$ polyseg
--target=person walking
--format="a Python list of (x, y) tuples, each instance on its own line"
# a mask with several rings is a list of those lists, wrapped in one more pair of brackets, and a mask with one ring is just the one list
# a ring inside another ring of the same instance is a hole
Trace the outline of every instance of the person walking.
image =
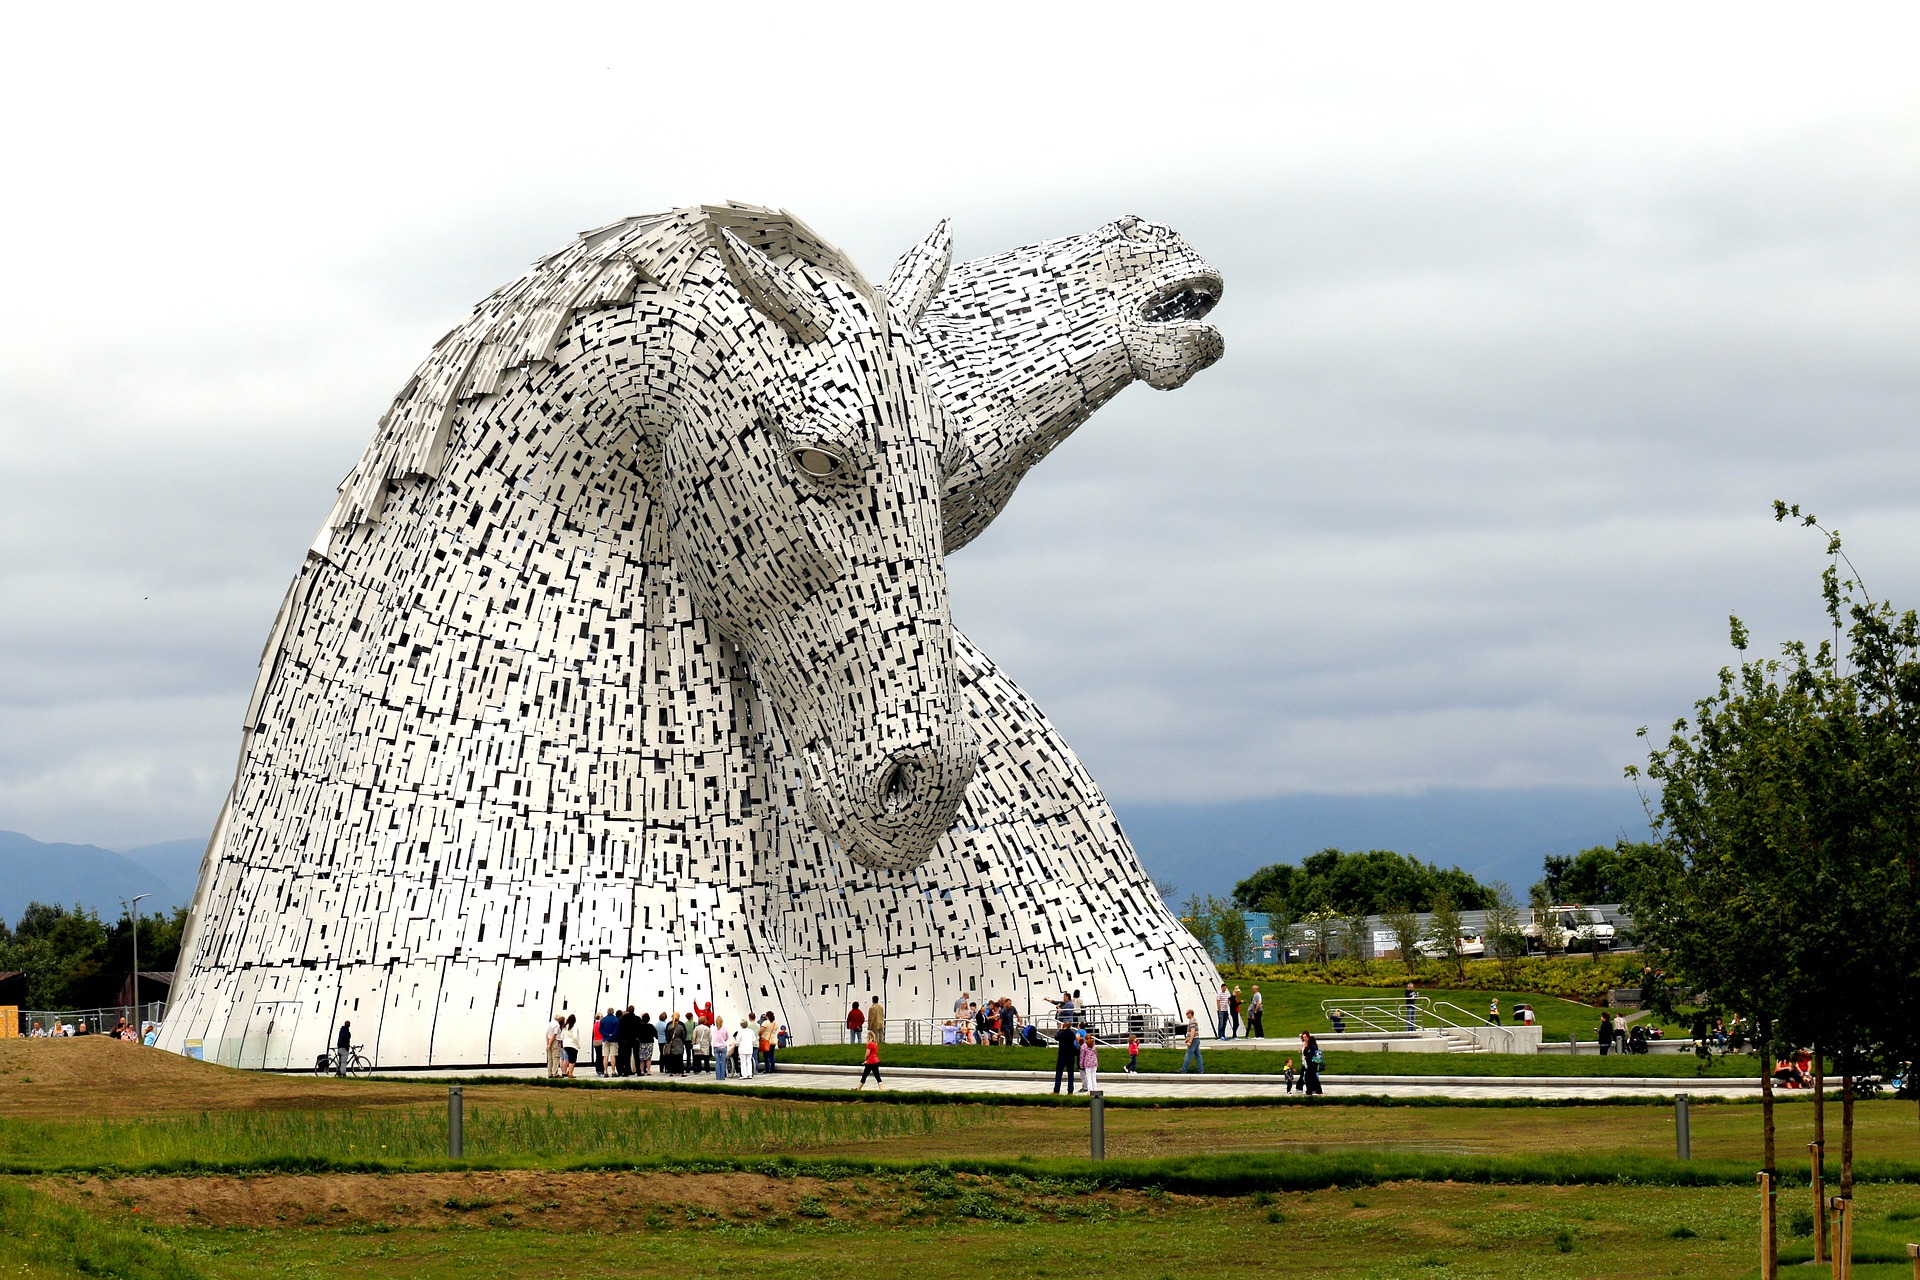
[(343, 1077), (346, 1075), (347, 1062), (351, 1054), (351, 1041), (350, 1020), (343, 1020), (338, 1030), (336, 1041), (336, 1058), (335, 1065), (336, 1075)]
[(715, 1077), (718, 1082), (725, 1082), (730, 1046), (730, 1035), (723, 1019), (716, 1015), (711, 1032), (711, 1049), (714, 1061)]
[(866, 1016), (862, 1010), (859, 1002), (855, 1001), (852, 1005), (851, 1009), (846, 1018), (845, 1024), (849, 1035), (849, 1043), (858, 1044), (862, 1042), (865, 1032)]
[(1289, 1056), (1286, 1060), (1283, 1069), (1286, 1093), (1290, 1095), (1294, 1092), (1296, 1077), (1293, 1058)]
[(1090, 1095), (1098, 1089), (1098, 1064), (1097, 1048), (1093, 1033), (1088, 1030), (1080, 1033), (1079, 1062), (1081, 1070), (1083, 1091)]
[(1138, 1060), (1140, 1049), (1139, 1038), (1137, 1034), (1129, 1034), (1128, 1059), (1125, 1069), (1128, 1074), (1138, 1074)]
[(1217, 1038), (1224, 1039), (1228, 1038), (1228, 1025), (1230, 994), (1230, 990), (1224, 983), (1216, 998)]
[(1599, 1052), (1602, 1057), (1607, 1056), (1612, 1050), (1614, 1038), (1613, 1022), (1610, 1016), (1602, 1014), (1597, 1033), (1599, 1045)]
[(1002, 998), (998, 1014), (1000, 1031), (1003, 1045), (1011, 1046), (1017, 1043), (1017, 1026), (1018, 1016), (1011, 998)]
[(874, 1081), (877, 1090), (884, 1090), (879, 1068), (879, 1041), (873, 1033), (869, 1032), (866, 1037), (866, 1048), (860, 1080), (856, 1085), (856, 1091), (862, 1090), (869, 1077)]
[(1498, 1026), (1503, 1026), (1499, 1004), (1497, 997), (1490, 997), (1489, 1004), (1488, 1020), (1491, 1025)]
[(867, 1026), (878, 1041), (884, 1043), (885, 1037), (886, 1013), (884, 1005), (877, 996), (870, 996), (866, 1017)]
[(1308, 1096), (1322, 1095), (1324, 1091), (1320, 1079), (1320, 1073), (1325, 1061), (1316, 1038), (1304, 1031), (1301, 1035), (1302, 1047), (1302, 1068), (1303, 1092)]
[(1252, 989), (1248, 1012), (1248, 1030), (1250, 1038), (1264, 1038), (1264, 1020), (1263, 997), (1259, 987), (1255, 985)]
[(1190, 1063), (1197, 1074), (1204, 1074), (1204, 1062), (1200, 1047), (1200, 1027), (1194, 1010), (1188, 1009), (1186, 1013), (1185, 1040), (1185, 1054), (1180, 1071), (1184, 1074), (1188, 1072)]

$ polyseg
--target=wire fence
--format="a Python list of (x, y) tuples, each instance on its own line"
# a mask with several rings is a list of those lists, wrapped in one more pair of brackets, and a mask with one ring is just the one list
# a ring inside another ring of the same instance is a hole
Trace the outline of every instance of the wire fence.
[(165, 1005), (165, 1001), (152, 1001), (141, 1004), (58, 1010), (22, 1010), (18, 1012), (15, 1033), (21, 1036), (32, 1036), (36, 1026), (45, 1034), (65, 1034), (65, 1028), (72, 1028), (72, 1034), (108, 1034), (123, 1021), (133, 1026), (137, 1033), (146, 1023), (159, 1024)]

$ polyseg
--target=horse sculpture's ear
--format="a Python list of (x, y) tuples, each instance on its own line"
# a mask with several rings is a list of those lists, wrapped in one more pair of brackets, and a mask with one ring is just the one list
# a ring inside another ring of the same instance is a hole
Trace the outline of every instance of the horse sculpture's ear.
[(735, 235), (731, 229), (721, 227), (721, 240), (736, 279), (750, 304), (782, 325), (798, 341), (809, 344), (823, 339), (831, 326), (831, 313), (795, 274), (781, 267)]
[(949, 219), (942, 219), (924, 239), (904, 254), (892, 268), (883, 286), (883, 290), (900, 323), (909, 329), (917, 324), (942, 286), (951, 263), (953, 250)]

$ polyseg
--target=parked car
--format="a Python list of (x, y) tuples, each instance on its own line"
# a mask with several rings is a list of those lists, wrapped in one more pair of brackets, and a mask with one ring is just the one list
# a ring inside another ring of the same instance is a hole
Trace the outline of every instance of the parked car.
[[(1478, 958), (1484, 956), (1486, 949), (1483, 937), (1477, 934), (1471, 935), (1462, 934), (1459, 938), (1459, 954), (1464, 958)], [(1432, 939), (1423, 939), (1417, 946), (1418, 953), (1425, 958), (1441, 958), (1443, 953), (1439, 943)]]
[[(1550, 907), (1548, 914), (1560, 933), (1563, 948), (1568, 950), (1612, 949), (1616, 936), (1616, 928), (1597, 911), (1576, 905)], [(1541, 923), (1537, 920), (1524, 928), (1529, 950), (1545, 950)]]

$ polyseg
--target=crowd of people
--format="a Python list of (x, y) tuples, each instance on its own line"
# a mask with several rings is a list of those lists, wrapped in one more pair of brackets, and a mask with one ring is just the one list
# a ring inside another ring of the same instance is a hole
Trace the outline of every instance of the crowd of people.
[(87, 1018), (81, 1017), (77, 1023), (55, 1019), (47, 1023), (35, 1020), (27, 1033), (27, 1039), (61, 1038), (101, 1034), (111, 1038), (153, 1046), (159, 1036), (159, 1025), (152, 1022), (144, 1022), (136, 1029), (134, 1023), (122, 1017), (110, 1031), (98, 1031)]
[(555, 1013), (546, 1028), (546, 1061), (549, 1078), (575, 1077), (584, 1050), (590, 1047), (592, 1069), (601, 1078), (653, 1076), (657, 1059), (660, 1075), (680, 1077), (711, 1070), (719, 1081), (731, 1074), (744, 1078), (777, 1071), (777, 1051), (791, 1043), (788, 1030), (770, 1009), (758, 1017), (741, 1017), (733, 1027), (708, 1004), (687, 1012), (662, 1012), (657, 1018), (630, 1005), (623, 1011), (612, 1007), (582, 1028), (575, 1015)]

